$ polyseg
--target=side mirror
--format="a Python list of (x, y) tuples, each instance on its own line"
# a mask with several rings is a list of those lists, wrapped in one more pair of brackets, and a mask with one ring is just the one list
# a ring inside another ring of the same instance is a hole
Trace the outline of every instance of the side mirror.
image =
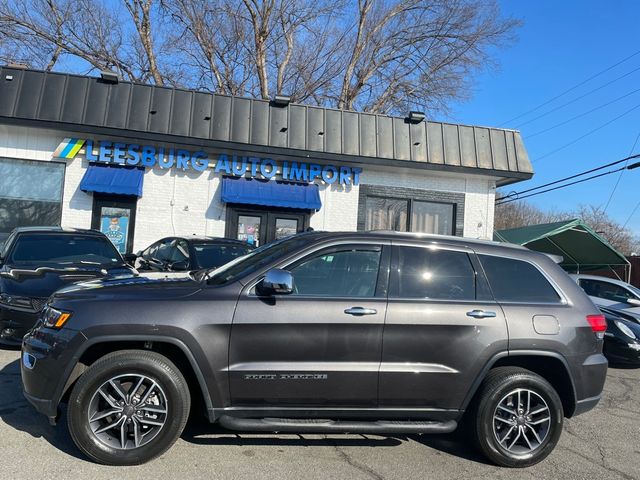
[[(635, 298), (629, 298), (628, 300), (627, 298), (627, 303), (636, 306), (640, 306), (640, 300)], [(1, 264), (1, 260), (0, 258), (0, 262)]]
[(256, 286), (256, 290), (259, 295), (268, 296), (279, 294), (285, 295), (293, 293), (294, 287), (294, 280), (292, 274), (288, 271), (280, 269), (272, 269), (267, 272), (263, 280)]
[(188, 269), (188, 263), (185, 259), (181, 261), (177, 261), (169, 264), (168, 267), (171, 271), (184, 271)]

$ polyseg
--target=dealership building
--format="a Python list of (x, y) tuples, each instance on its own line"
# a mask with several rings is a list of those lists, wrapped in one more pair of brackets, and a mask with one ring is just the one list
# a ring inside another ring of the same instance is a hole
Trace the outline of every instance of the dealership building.
[(285, 97), (276, 97), (271, 101), (219, 95), (206, 92), (128, 83), (106, 74), (98, 78), (4, 67), (0, 69), (0, 236), (17, 226), (44, 225), (102, 229), (122, 251), (137, 251), (166, 236), (191, 234), (237, 238), (259, 245), (306, 228), (331, 231), (398, 230), (456, 235), (477, 238), (493, 238), (495, 188), (527, 179), (534, 173), (518, 131), (428, 121), (415, 111), (402, 118), (294, 104)]

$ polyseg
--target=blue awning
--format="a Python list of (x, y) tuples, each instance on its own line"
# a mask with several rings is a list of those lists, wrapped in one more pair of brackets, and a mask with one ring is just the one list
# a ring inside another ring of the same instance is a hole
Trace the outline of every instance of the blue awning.
[(80, 185), (80, 189), (85, 192), (111, 193), (112, 194), (142, 196), (143, 188), (144, 170), (136, 168), (114, 167), (99, 165), (90, 165), (82, 178)]
[(319, 210), (322, 206), (317, 185), (310, 184), (287, 183), (276, 181), (263, 181), (252, 179), (224, 177), (222, 185), (222, 201), (229, 203), (234, 203), (265, 206), (282, 207), (312, 210)]

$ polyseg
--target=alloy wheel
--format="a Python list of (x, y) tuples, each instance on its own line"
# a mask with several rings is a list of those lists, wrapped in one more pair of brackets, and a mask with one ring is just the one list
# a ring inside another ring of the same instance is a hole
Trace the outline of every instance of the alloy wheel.
[(103, 443), (113, 448), (127, 450), (140, 447), (148, 443), (156, 437), (167, 421), (168, 407), (167, 397), (158, 383), (151, 378), (140, 374), (124, 374), (111, 378), (102, 384), (92, 396), (87, 413), (87, 417), (90, 428), (94, 435)]
[(551, 425), (551, 413), (546, 401), (537, 393), (532, 390), (519, 388), (510, 392), (501, 399), (496, 408), (493, 415), (493, 429), (494, 435), (499, 444), (510, 453), (518, 455), (528, 454), (540, 448), (549, 434)]

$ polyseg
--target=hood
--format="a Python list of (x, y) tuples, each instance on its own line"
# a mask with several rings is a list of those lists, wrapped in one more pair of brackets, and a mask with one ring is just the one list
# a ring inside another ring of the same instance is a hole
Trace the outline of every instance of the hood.
[(137, 274), (119, 278), (108, 278), (79, 282), (61, 289), (55, 293), (53, 300), (90, 299), (112, 300), (116, 301), (135, 300), (164, 300), (188, 296), (201, 290), (201, 283), (195, 280), (189, 275), (174, 277), (163, 276), (154, 278)]
[(48, 298), (54, 292), (72, 283), (102, 278), (132, 276), (135, 272), (132, 268), (125, 265), (117, 265), (106, 269), (99, 266), (87, 265), (62, 267), (58, 266), (50, 266), (30, 268), (5, 265), (0, 272), (0, 291), (13, 295), (32, 297)]

